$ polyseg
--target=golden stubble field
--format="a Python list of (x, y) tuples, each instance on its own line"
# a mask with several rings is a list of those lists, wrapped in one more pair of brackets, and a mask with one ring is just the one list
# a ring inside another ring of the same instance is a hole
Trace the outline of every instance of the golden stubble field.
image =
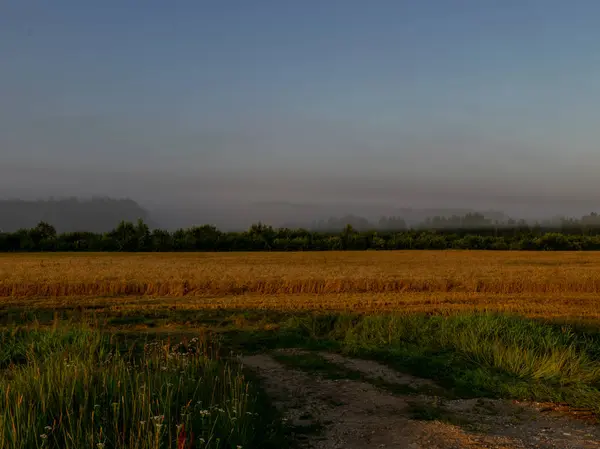
[(212, 308), (300, 310), (409, 311), (426, 311), (436, 313), (450, 313), (463, 310), (492, 310), (533, 315), (596, 318), (600, 316), (600, 253), (567, 252), (399, 251), (391, 252), (253, 253), (87, 254), (5, 254), (0, 256), (0, 300), (4, 307), (88, 307), (126, 310), (166, 308), (193, 309)]

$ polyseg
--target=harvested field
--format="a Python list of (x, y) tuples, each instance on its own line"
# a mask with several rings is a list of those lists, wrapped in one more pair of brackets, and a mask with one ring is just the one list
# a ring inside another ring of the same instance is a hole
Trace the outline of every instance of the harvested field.
[(58, 297), (10, 297), (1, 299), (2, 308), (16, 309), (24, 306), (29, 308), (59, 310), (88, 309), (100, 313), (132, 315), (180, 311), (194, 311), (227, 309), (236, 310), (309, 311), (354, 312), (360, 313), (379, 312), (429, 313), (446, 314), (475, 311), (517, 314), (530, 317), (565, 318), (580, 320), (600, 320), (600, 307), (598, 296), (593, 294), (569, 294), (565, 295), (531, 294), (522, 294), (518, 295), (441, 293), (330, 294), (266, 295), (255, 294), (189, 297), (140, 297), (136, 296), (114, 297), (94, 297), (80, 296)]
[(600, 293), (600, 253), (516, 253), (453, 251), (404, 252), (277, 253), (177, 254), (66, 254), (0, 255), (0, 296), (138, 295), (171, 296), (254, 293), (258, 294), (444, 292), (507, 294), (534, 293)]
[(126, 310), (176, 308), (190, 310), (206, 308), (357, 311), (387, 310), (417, 312), (499, 311), (534, 316), (574, 316), (597, 319), (600, 315), (597, 299), (600, 288), (600, 253), (550, 253), (443, 251), (401, 252), (278, 253), (112, 254), (58, 254), (0, 255), (0, 296), (5, 307), (18, 306), (25, 299), (30, 306), (59, 308), (86, 307)]

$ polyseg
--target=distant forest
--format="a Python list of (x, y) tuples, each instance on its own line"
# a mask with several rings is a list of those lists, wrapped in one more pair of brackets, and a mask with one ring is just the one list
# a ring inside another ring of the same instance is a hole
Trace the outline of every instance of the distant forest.
[(92, 232), (105, 232), (113, 228), (122, 220), (135, 222), (140, 218), (152, 226), (153, 224), (148, 213), (134, 201), (129, 199), (94, 198), (90, 200), (82, 200), (75, 198), (54, 199), (35, 201), (13, 200), (0, 200), (0, 232), (10, 232), (33, 227), (40, 222), (50, 223), (61, 232), (87, 231)]
[(172, 232), (159, 229), (152, 229), (141, 219), (136, 223), (122, 221), (114, 230), (105, 233), (83, 232), (58, 233), (52, 225), (42, 222), (33, 228), (20, 230), (10, 233), (0, 233), (0, 252), (20, 252), (91, 251), (112, 252), (231, 251), (308, 251), (353, 250), (467, 249), (476, 250), (600, 250), (600, 226), (577, 225), (559, 229), (546, 229), (539, 226), (492, 226), (477, 228), (447, 229), (422, 229), (358, 231), (348, 224), (338, 232), (311, 231), (302, 229), (273, 228), (259, 223), (242, 232), (223, 232), (210, 225), (182, 229)]
[(148, 213), (133, 200), (95, 199), (87, 201), (69, 199), (32, 202), (20, 201), (0, 201), (0, 252), (40, 251), (289, 251), (364, 250), (449, 249), (526, 250), (600, 250), (600, 215), (593, 213), (577, 219), (559, 219), (552, 221), (530, 224), (522, 220), (496, 220), (479, 213), (469, 213), (447, 217), (435, 216), (409, 228), (402, 217), (382, 217), (375, 225), (364, 218), (351, 215), (315, 223), (315, 229), (275, 227), (259, 223), (242, 232), (224, 232), (211, 225), (196, 226), (172, 231), (161, 229), (149, 221)]

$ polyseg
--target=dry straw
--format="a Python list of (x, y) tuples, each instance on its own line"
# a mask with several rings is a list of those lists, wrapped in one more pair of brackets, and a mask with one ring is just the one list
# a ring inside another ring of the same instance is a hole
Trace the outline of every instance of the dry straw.
[(413, 251), (405, 252), (307, 253), (151, 254), (45, 254), (1, 256), (0, 261), (0, 297), (7, 298), (129, 296), (180, 297), (238, 295), (244, 294), (277, 295), (375, 294), (448, 293), (503, 295), (540, 294), (598, 294), (600, 290), (600, 255), (593, 253), (527, 253)]

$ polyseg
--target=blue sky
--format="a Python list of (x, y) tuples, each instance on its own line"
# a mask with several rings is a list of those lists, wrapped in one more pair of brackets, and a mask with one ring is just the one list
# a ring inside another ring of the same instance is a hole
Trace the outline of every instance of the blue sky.
[(318, 198), (399, 201), (399, 206), (417, 205), (422, 201), (461, 205), (470, 201), (493, 203), (508, 198), (557, 198), (557, 202), (594, 197), (599, 190), (600, 56), (600, 1), (508, 0), (360, 1), (356, 0), (150, 1), (105, 0), (96, 2), (7, 0), (0, 5), (0, 195), (101, 194), (132, 196), (139, 200), (213, 197), (225, 200), (279, 200), (306, 201)]

